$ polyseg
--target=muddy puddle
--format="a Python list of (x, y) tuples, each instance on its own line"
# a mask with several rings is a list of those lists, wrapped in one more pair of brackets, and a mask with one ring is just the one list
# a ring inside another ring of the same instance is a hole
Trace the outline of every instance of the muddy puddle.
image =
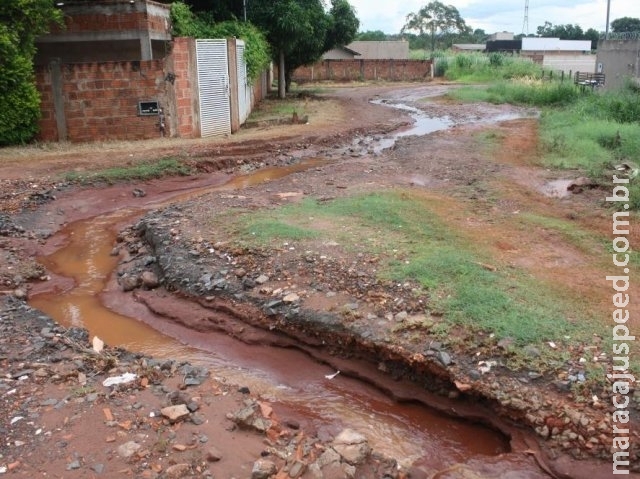
[(458, 125), (476, 124), (487, 125), (526, 118), (534, 118), (538, 116), (537, 112), (532, 110), (483, 115), (478, 115), (455, 119), (445, 115), (440, 115), (428, 112), (419, 108), (402, 103), (385, 100), (374, 100), (370, 103), (381, 105), (400, 110), (409, 114), (412, 119), (412, 124), (404, 128), (398, 130), (382, 139), (378, 140), (371, 150), (378, 155), (384, 150), (393, 147), (399, 139), (408, 136), (422, 136), (441, 131), (446, 130)]

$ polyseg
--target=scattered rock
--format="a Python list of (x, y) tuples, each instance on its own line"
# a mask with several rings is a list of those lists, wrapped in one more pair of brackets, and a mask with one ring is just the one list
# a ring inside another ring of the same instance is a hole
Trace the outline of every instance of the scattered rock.
[(168, 467), (165, 472), (163, 476), (167, 479), (178, 479), (186, 477), (191, 477), (191, 464), (181, 463), (179, 464), (175, 464)]
[(444, 351), (438, 351), (436, 355), (437, 358), (441, 364), (445, 366), (449, 366), (452, 362), (451, 356), (446, 352)]
[(282, 299), (284, 303), (290, 304), (295, 302), (299, 300), (301, 298), (295, 293), (290, 293), (285, 296)]
[(210, 446), (207, 451), (206, 454), (206, 460), (209, 462), (216, 462), (221, 460), (223, 456), (221, 452), (214, 446)]
[(143, 288), (148, 289), (153, 289), (159, 287), (160, 283), (158, 276), (154, 273), (150, 271), (144, 271), (141, 276), (141, 284)]
[(134, 441), (129, 441), (119, 446), (117, 450), (119, 456), (124, 458), (128, 458), (132, 456), (140, 450), (142, 446)]
[(365, 436), (351, 429), (345, 429), (333, 440), (332, 447), (343, 459), (343, 460), (352, 465), (356, 465), (364, 463), (371, 451), (371, 449)]
[(275, 463), (269, 460), (265, 459), (258, 459), (253, 466), (251, 475), (251, 479), (268, 479), (277, 473), (277, 467)]
[(172, 422), (176, 422), (182, 420), (190, 415), (190, 411), (185, 404), (175, 405), (166, 407), (161, 410), (161, 414)]
[(137, 288), (141, 285), (141, 279), (137, 276), (125, 275), (119, 279), (121, 287), (124, 292), (128, 292), (132, 291)]

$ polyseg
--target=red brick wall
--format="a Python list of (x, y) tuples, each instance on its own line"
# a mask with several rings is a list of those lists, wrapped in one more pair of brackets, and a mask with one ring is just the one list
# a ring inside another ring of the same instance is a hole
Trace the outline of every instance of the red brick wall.
[(71, 2), (61, 8), (64, 14), (65, 27), (52, 26), (51, 30), (53, 34), (58, 33), (67, 34), (74, 33), (143, 30), (166, 32), (169, 13), (169, 6), (147, 1), (143, 3), (139, 1), (132, 6), (128, 2), (106, 1), (102, 0), (91, 4), (84, 3), (76, 4)]
[(176, 76), (174, 86), (176, 110), (176, 130), (177, 136), (184, 138), (191, 138), (199, 136), (200, 130), (198, 122), (198, 116), (199, 108), (196, 71), (195, 42), (193, 38), (182, 37), (174, 38), (172, 50), (170, 69), (175, 72)]
[[(156, 138), (161, 135), (157, 115), (138, 116), (138, 101), (156, 100), (167, 112), (167, 99), (162, 60), (137, 62), (112, 62), (62, 65), (63, 98), (68, 140), (75, 142), (83, 142), (115, 139), (130, 140)], [(48, 67), (42, 67), (37, 72), (38, 85), (42, 98), (42, 116), (39, 139), (46, 141), (55, 141), (59, 139), (54, 115), (53, 96), (51, 85), (51, 74)]]
[(323, 81), (327, 80), (340, 81), (384, 80), (393, 81), (418, 81), (430, 78), (431, 66), (431, 60), (326, 60), (307, 67), (301, 67), (295, 70), (291, 80), (300, 83), (315, 81)]

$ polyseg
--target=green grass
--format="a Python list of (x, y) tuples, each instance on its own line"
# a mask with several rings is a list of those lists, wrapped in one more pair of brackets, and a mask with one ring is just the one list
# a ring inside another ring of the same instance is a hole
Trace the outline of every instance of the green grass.
[(274, 240), (301, 240), (318, 237), (319, 233), (309, 229), (286, 223), (286, 222), (267, 218), (263, 219), (259, 218), (248, 222), (239, 229), (244, 235), (249, 235), (261, 244), (266, 244), (270, 243)]
[[(640, 94), (631, 88), (602, 92), (582, 92), (570, 82), (548, 81), (527, 77), (506, 81), (500, 81), (477, 87), (464, 87), (453, 91), (450, 96), (462, 101), (473, 102), (508, 103), (542, 108), (540, 124), (540, 144), (543, 155), (542, 161), (545, 166), (562, 169), (577, 169), (596, 180), (604, 188), (612, 188), (612, 175), (616, 172), (615, 167), (622, 163), (630, 163), (632, 167), (640, 164)], [(629, 184), (631, 210), (640, 211), (640, 173)]]
[(446, 79), (463, 83), (479, 83), (492, 82), (498, 79), (505, 80), (524, 77), (542, 77), (542, 69), (539, 65), (526, 58), (498, 54), (468, 53), (461, 53), (441, 58), (436, 63), (436, 75), (443, 75)]
[(134, 165), (108, 169), (89, 173), (84, 173), (70, 172), (65, 175), (66, 180), (80, 183), (101, 181), (112, 183), (122, 181), (145, 180), (167, 176), (180, 175), (186, 175), (190, 174), (190, 169), (178, 160), (174, 158), (165, 158), (151, 162), (147, 162)]
[(530, 231), (532, 227), (541, 227), (547, 230), (555, 232), (567, 242), (588, 255), (592, 255), (605, 258), (606, 250), (604, 246), (604, 238), (590, 231), (584, 229), (575, 221), (562, 219), (539, 215), (534, 213), (522, 212), (518, 216), (523, 228)]
[(285, 99), (280, 99), (273, 97), (269, 97), (260, 102), (252, 112), (248, 121), (262, 121), (283, 118), (290, 118), (294, 112), (301, 116), (309, 114), (314, 102), (323, 101), (315, 96), (320, 94), (325, 90), (318, 88), (301, 88), (294, 84)]
[(520, 270), (507, 268), (492, 272), (484, 266), (491, 261), (468, 240), (451, 231), (445, 224), (429, 211), (428, 206), (424, 201), (407, 193), (394, 192), (359, 196), (320, 203), (310, 200), (265, 212), (248, 212), (228, 218), (236, 223), (236, 231), (243, 242), (255, 241), (262, 245), (266, 242), (286, 239), (336, 239), (317, 225), (321, 222), (330, 222), (339, 233), (346, 226), (357, 233), (343, 236), (340, 244), (348, 240), (366, 243), (362, 238), (370, 238), (366, 251), (371, 251), (371, 243), (378, 252), (398, 251), (387, 256), (388, 260), (379, 271), (381, 278), (400, 282), (412, 280), (420, 284), (428, 294), (430, 308), (442, 314), (448, 327), (459, 325), (473, 331), (481, 330), (494, 333), (497, 338), (510, 337), (519, 345), (549, 341), (560, 341), (565, 335), (586, 342), (597, 329), (595, 318), (579, 304), (552, 286), (536, 281)]
[(544, 81), (528, 77), (524, 77), (508, 81), (502, 80), (487, 86), (465, 87), (452, 91), (449, 96), (462, 101), (486, 102), (496, 104), (510, 103), (520, 105), (541, 107), (554, 105), (559, 106), (570, 104), (578, 98), (579, 92), (572, 84), (553, 81)]

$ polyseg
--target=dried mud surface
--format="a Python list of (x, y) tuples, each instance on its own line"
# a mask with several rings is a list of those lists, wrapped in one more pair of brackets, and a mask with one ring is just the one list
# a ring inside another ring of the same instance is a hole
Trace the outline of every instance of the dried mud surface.
[[(611, 422), (605, 395), (597, 403), (579, 402), (565, 389), (566, 377), (579, 371), (581, 351), (571, 351), (563, 376), (536, 377), (500, 366), (485, 374), (478, 373), (478, 360), (500, 358), (502, 349), (489, 338), (466, 338), (455, 345), (441, 344), (422, 331), (426, 298), (416, 298), (411, 284), (396, 284), (377, 279), (377, 264), (383, 259), (365, 250), (343, 250), (337, 242), (300, 249), (294, 241), (277, 250), (240, 249), (208, 220), (213, 204), (217, 214), (274, 207), (308, 198), (325, 201), (352, 194), (402, 189), (427, 200), (440, 218), (494, 254), (493, 268), (513, 264), (584, 297), (609, 317), (601, 285), (606, 272), (585, 253), (545, 229), (534, 232), (513, 228), (512, 217), (520, 212), (551, 212), (559, 218), (571, 217), (592, 231), (607, 231), (608, 212), (601, 207), (602, 192), (590, 190), (558, 199), (543, 195), (543, 186), (557, 174), (536, 167), (537, 122), (530, 112), (507, 106), (466, 105), (422, 99), (442, 95), (447, 85), (395, 85), (379, 87), (333, 89), (314, 112), (308, 125), (276, 125), (246, 129), (228, 140), (144, 143), (140, 145), (104, 145), (104, 149), (71, 147), (63, 151), (34, 151), (27, 161), (25, 151), (7, 151), (0, 155), (2, 178), (1, 255), (3, 290), (0, 356), (3, 372), (0, 421), (9, 440), (3, 441), (0, 460), (9, 473), (31, 477), (36, 473), (60, 477), (250, 477), (252, 464), (266, 449), (264, 435), (238, 429), (233, 413), (254, 402), (236, 386), (210, 377), (186, 388), (177, 364), (154, 364), (152, 359), (109, 350), (109, 364), (93, 353), (82, 337), (70, 341), (69, 334), (20, 302), (31, 293), (56, 288), (34, 256), (56, 247), (46, 240), (64, 225), (120, 207), (148, 203), (149, 214), (124, 229), (116, 246), (123, 259), (118, 271), (120, 283), (128, 292), (110, 302), (126, 304), (125, 297), (195, 329), (222, 329), (243, 341), (293, 344), (322, 360), (347, 368), (350, 360), (367, 362), (395, 379), (411, 379), (429, 391), (432, 405), (451, 413), (450, 399), (457, 401), (457, 414), (487, 423), (511, 437), (511, 471), (453, 470), (437, 477), (610, 477)], [(194, 178), (82, 189), (58, 180), (55, 173), (130, 164), (167, 154), (182, 154), (202, 171)], [(296, 420), (278, 420), (275, 413), (258, 407), (261, 419), (274, 421), (266, 434), (270, 446), (294, 452), (294, 458), (306, 467), (303, 477), (312, 477), (309, 467), (328, 447), (297, 428)], [(376, 151), (375, 144), (411, 121), (404, 111), (369, 103), (374, 99), (405, 103), (456, 123), (452, 128), (427, 135), (403, 137), (390, 150)], [(234, 174), (308, 162), (309, 168), (269, 181), (238, 182), (230, 189), (195, 193), (198, 189), (222, 184)], [(412, 471), (398, 471), (390, 461), (373, 455), (358, 471), (358, 477), (397, 477)], [(187, 418), (176, 422), (154, 415), (181, 391), (184, 402), (198, 407)], [(231, 318), (227, 323), (211, 324), (181, 308), (174, 295)], [(140, 374), (135, 383), (111, 390), (100, 387), (102, 378), (132, 369)], [(501, 147), (491, 151), (478, 148), (477, 136), (488, 131), (501, 140)], [(293, 465), (273, 452), (267, 454), (286, 478)], [(127, 459), (115, 447), (131, 440), (143, 446)], [(140, 287), (144, 271), (159, 278), (162, 288)], [(348, 477), (350, 469), (338, 460), (336, 472), (317, 477)], [(404, 400), (401, 389), (378, 378), (380, 387)], [(247, 450), (247, 457), (230, 460), (231, 450)], [(157, 259), (152, 268), (143, 261), (150, 250)], [(212, 441), (224, 459), (213, 461)], [(145, 191), (144, 199), (131, 194), (136, 187)], [(107, 410), (118, 416), (114, 422), (105, 417)], [(280, 332), (280, 336), (264, 335), (264, 330)], [(638, 425), (636, 409), (631, 420)]]

